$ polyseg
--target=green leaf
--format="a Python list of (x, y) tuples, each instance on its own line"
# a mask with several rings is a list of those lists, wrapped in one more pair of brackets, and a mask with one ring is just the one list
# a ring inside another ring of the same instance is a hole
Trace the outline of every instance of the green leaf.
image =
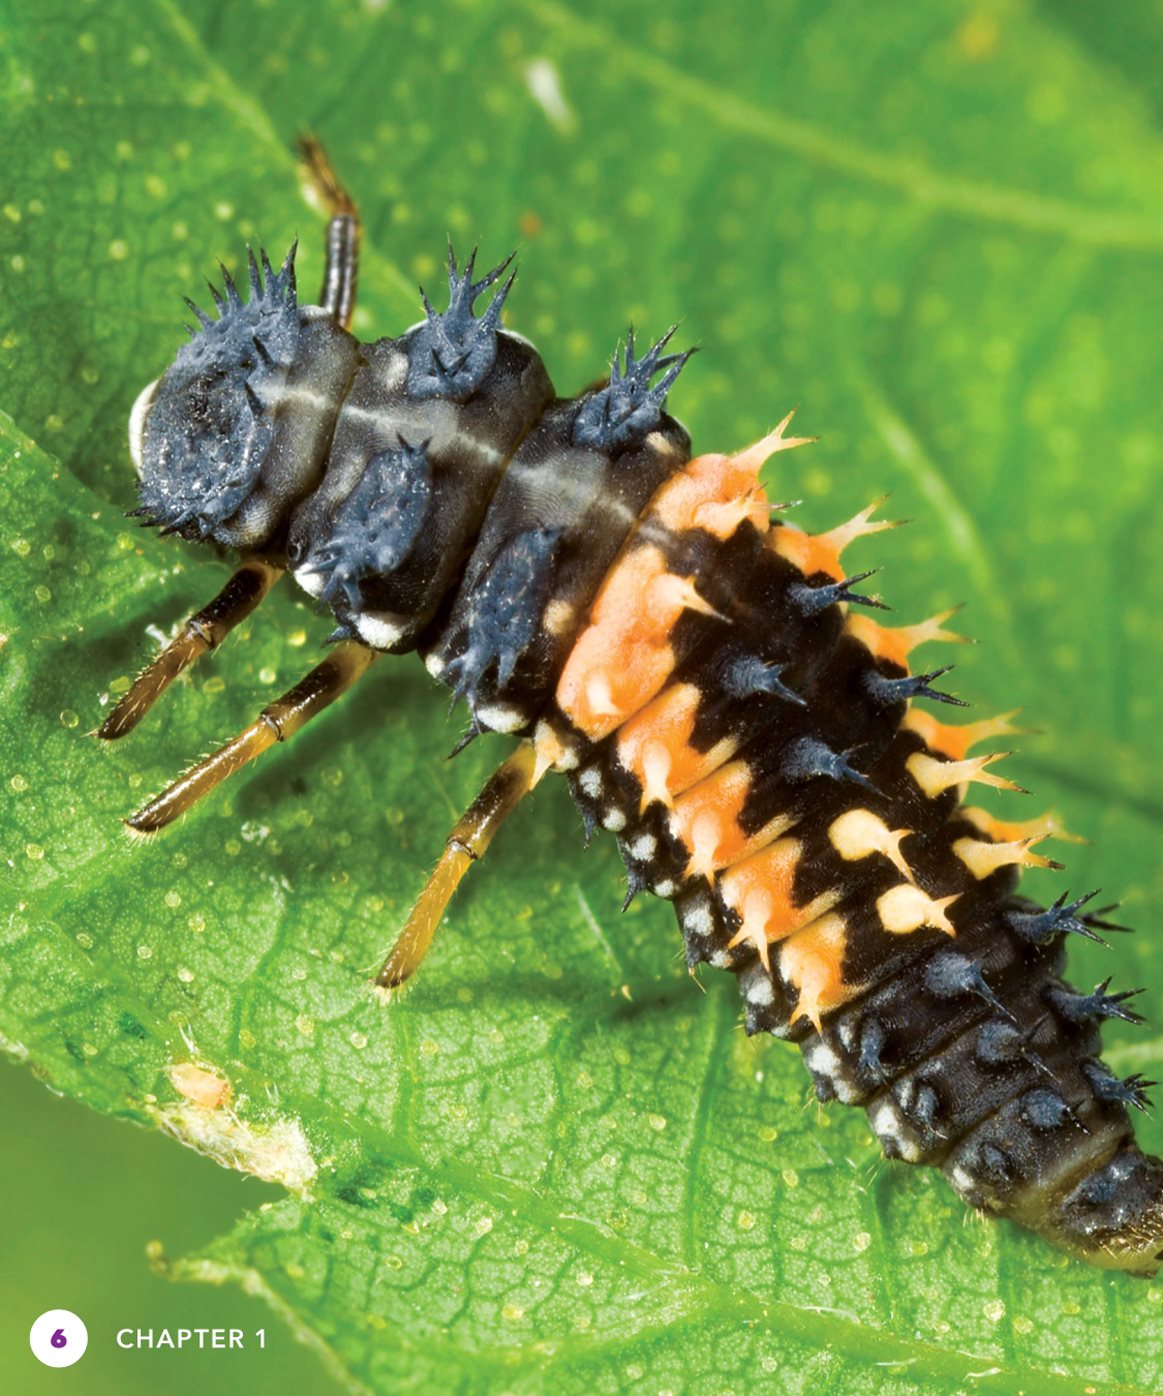
[[(459, 729), (418, 665), (385, 661), (333, 711), (154, 843), (129, 844), (117, 819), (309, 668), (328, 625), (285, 585), (127, 741), (103, 751), (83, 735), (165, 632), (223, 583), (220, 560), (132, 528), (124, 425), (136, 391), (167, 364), (180, 338), (180, 298), (255, 238), (277, 251), (300, 232), (305, 286), (321, 272), (321, 217), (303, 203), (288, 146), (305, 125), (324, 136), (368, 219), (360, 334), (394, 333), (418, 314), (411, 283), (438, 278), (445, 232), (496, 255), (522, 245), (513, 325), (536, 338), (564, 391), (595, 377), (628, 321), (705, 345), (673, 397), (699, 448), (738, 447), (800, 402), (802, 427), (825, 438), (772, 472), (776, 497), (803, 497), (806, 525), (835, 523), (887, 488), (914, 525), (867, 549), (893, 566), (883, 588), (907, 619), (966, 598), (980, 647), (965, 659), (958, 688), (989, 711), (1023, 705), (1045, 731), (1012, 768), (1095, 843), (1066, 851), (1072, 888), (1104, 883), (1140, 921), (1161, 901), (1158, 641), (1163, 582), (1153, 530), (1163, 491), (1154, 391), (1163, 367), (1152, 294), (1163, 244), (1163, 162), (1146, 53), (1163, 38), (1158, 17), (1105, 25), (1097, 48), (1087, 6), (759, 3), (723, 8), (515, 0), (510, 4), (62, 5), (8, 17), (0, 67), (7, 196), (0, 212), (3, 528), (0, 540), (6, 925), (0, 945), (0, 1033), (60, 1091), (286, 1185), (287, 1201), (260, 1208), (173, 1272), (262, 1291), (357, 1389), (724, 1391), (1155, 1390), (1163, 1287), (1070, 1264), (1024, 1232), (970, 1220), (935, 1173), (882, 1163), (860, 1113), (812, 1108), (796, 1052), (739, 1033), (733, 983), (708, 972), (701, 991), (683, 972), (670, 910), (657, 902), (618, 917), (619, 862), (605, 839), (585, 853), (563, 789), (538, 789), (460, 896), (415, 989), (385, 1012), (366, 984), (454, 820), (506, 746), (491, 739), (444, 764)], [(1073, 953), (1078, 981), (1163, 982), (1153, 938)], [(1109, 1059), (1121, 1069), (1160, 1073), (1163, 1038), (1115, 1026)]]

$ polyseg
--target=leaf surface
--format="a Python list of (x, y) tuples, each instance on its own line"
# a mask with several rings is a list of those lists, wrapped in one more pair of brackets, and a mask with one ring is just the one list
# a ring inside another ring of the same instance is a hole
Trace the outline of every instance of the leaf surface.
[[(385, 1012), (366, 985), (457, 814), (506, 747), (491, 739), (444, 763), (460, 729), (417, 664), (385, 661), (340, 706), (156, 842), (130, 845), (117, 820), (315, 663), (327, 624), (286, 585), (124, 743), (103, 751), (83, 736), (165, 632), (222, 585), (221, 561), (133, 528), (123, 427), (136, 392), (174, 353), (186, 295), (254, 238), (277, 252), (299, 232), (304, 287), (321, 272), (321, 218), (303, 202), (288, 144), (303, 126), (324, 136), (368, 218), (360, 335), (393, 333), (418, 315), (413, 282), (439, 283), (445, 233), (492, 256), (522, 247), (511, 323), (536, 339), (563, 391), (593, 379), (629, 322), (705, 345), (672, 398), (700, 448), (740, 446), (795, 404), (821, 444), (779, 462), (772, 493), (804, 500), (803, 523), (825, 527), (891, 487), (893, 511), (917, 522), (866, 550), (893, 567), (882, 587), (907, 619), (969, 599), (966, 627), (982, 639), (957, 676), (983, 713), (1022, 705), (1045, 731), (1012, 766), (1094, 844), (1066, 850), (1071, 887), (1105, 884), (1146, 927), (1159, 900), (1160, 571), (1154, 532), (1163, 486), (1154, 386), (1162, 368), (1152, 292), (1163, 247), (1163, 151), (1135, 44), (1092, 46), (1080, 7), (748, 4), (733, 30), (716, 6), (508, 5), (216, 7), (46, 5), (10, 22), (0, 75), (10, 198), (0, 217), (3, 523), (0, 545), (6, 930), (0, 943), (0, 1032), (61, 1091), (287, 1185), (287, 1201), (259, 1209), (175, 1272), (256, 1287), (328, 1353), (353, 1389), (825, 1391), (1157, 1389), (1161, 1287), (1071, 1265), (1022, 1232), (970, 1219), (934, 1173), (882, 1163), (860, 1113), (812, 1106), (796, 1052), (738, 1032), (734, 984), (708, 972), (701, 993), (682, 968), (671, 912), (658, 902), (618, 917), (620, 865), (606, 839), (585, 852), (564, 790), (544, 787), (520, 810), (458, 900), (415, 989)], [(1073, 953), (1078, 981), (1159, 984), (1157, 947), (1150, 935)], [(1152, 1027), (1108, 1034), (1119, 1069), (1160, 1073), (1163, 1041)], [(175, 1085), (174, 1064), (193, 1061), (231, 1083), (231, 1108), (198, 1105)]]

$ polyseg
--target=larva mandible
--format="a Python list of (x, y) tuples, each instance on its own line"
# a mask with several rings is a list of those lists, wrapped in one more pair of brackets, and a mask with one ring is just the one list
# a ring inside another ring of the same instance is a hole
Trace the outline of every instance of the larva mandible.
[(781, 426), (744, 451), (690, 457), (688, 434), (664, 406), (689, 353), (667, 353), (670, 333), (640, 354), (631, 333), (608, 378), (575, 398), (558, 398), (534, 346), (500, 326), (511, 258), (478, 280), (449, 253), (449, 302), (399, 337), (362, 345), (350, 333), (360, 241), (359, 215), (316, 142), (303, 142), (306, 165), (331, 209), (321, 304), (299, 305), (292, 249), (279, 270), (250, 254), (248, 300), (225, 271), (215, 319), (189, 302), (197, 322), (169, 370), (138, 397), (129, 425), (143, 520), (167, 533), (235, 548), (244, 560), (223, 590), (142, 673), (98, 730), (106, 740), (127, 734), (174, 678), (254, 609), (285, 570), (337, 619), (330, 655), (234, 740), (198, 764), (126, 822), (137, 833), (157, 832), (225, 778), (328, 706), (382, 653), (419, 652), (431, 674), (469, 704), (472, 735), (488, 729), (520, 739), (454, 831), (376, 983), (389, 992), (416, 971), (458, 881), (517, 803), (551, 770), (565, 773), (588, 832), (599, 825), (617, 834), (632, 896), (642, 889), (674, 901), (691, 967), (705, 961), (738, 975), (747, 1029), (798, 1041), (820, 1097), (864, 1106), (887, 1156), (936, 1165), (969, 1205), (1019, 1221), (1080, 1259), (1148, 1275), (1163, 1261), (1163, 1164), (1136, 1147), (1127, 1107), (1144, 1108), (1146, 1081), (1118, 1078), (1098, 1059), (1102, 1021), (1138, 1021), (1125, 993), (1078, 992), (1060, 978), (1068, 935), (1095, 936), (1105, 923), (1079, 899), (1042, 908), (1015, 892), (1021, 867), (1055, 865), (1034, 850), (1053, 822), (1008, 823), (961, 803), (969, 782), (1014, 789), (970, 748), (1012, 730), (1004, 718), (952, 727), (916, 704), (959, 702), (933, 686), (946, 669), (911, 674), (907, 656), (921, 643), (954, 639), (940, 617), (890, 630), (867, 613), (882, 604), (840, 565), (847, 544), (888, 526), (866, 510), (832, 532), (811, 536), (774, 516), (757, 476), (771, 454), (803, 444)]

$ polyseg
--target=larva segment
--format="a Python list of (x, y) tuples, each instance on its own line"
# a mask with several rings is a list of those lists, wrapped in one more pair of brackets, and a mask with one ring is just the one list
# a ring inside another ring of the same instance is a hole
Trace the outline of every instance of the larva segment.
[(687, 612), (723, 620), (722, 612), (677, 562), (689, 533), (704, 535), (711, 542), (727, 542), (744, 530), (758, 538), (768, 531), (768, 505), (756, 477), (771, 453), (803, 443), (783, 436), (788, 419), (752, 447), (733, 456), (709, 455), (690, 461), (658, 490), (623, 555), (617, 560), (597, 593), (587, 622), (565, 660), (556, 689), (556, 705), (563, 716), (591, 742), (599, 742), (624, 725), (659, 694), (673, 674), (679, 657), (672, 642), (680, 618)]
[(831, 909), (841, 897), (838, 888), (822, 893), (803, 905), (796, 897), (796, 876), (804, 851), (804, 844), (793, 838), (779, 838), (756, 853), (734, 864), (719, 878), (716, 891), (722, 905), (739, 919), (739, 928), (727, 945), (728, 951), (743, 943), (753, 947), (767, 971), (771, 969), (769, 946), (793, 934)]

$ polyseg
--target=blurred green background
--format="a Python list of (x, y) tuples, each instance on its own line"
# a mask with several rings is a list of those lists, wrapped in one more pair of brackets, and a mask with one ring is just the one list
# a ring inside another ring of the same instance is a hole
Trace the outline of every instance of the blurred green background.
[[(146, 1268), (145, 1242), (264, 1287), (312, 1333), (356, 1390), (917, 1391), (981, 1389), (1152, 1391), (1163, 1385), (1162, 1288), (1070, 1266), (1011, 1228), (973, 1225), (933, 1174), (883, 1166), (857, 1113), (813, 1110), (795, 1053), (742, 1039), (731, 982), (686, 979), (670, 910), (655, 903), (618, 918), (620, 866), (606, 840), (583, 856), (564, 790), (539, 790), (462, 896), (415, 992), (385, 1016), (363, 986), (451, 823), (502, 746), (481, 742), (448, 768), (441, 759), (458, 732), (415, 664), (380, 665), (356, 696), (160, 842), (128, 850), (116, 817), (298, 677), (328, 626), (288, 589), (115, 753), (82, 741), (110, 688), (224, 578), (216, 559), (129, 529), (125, 422), (135, 394), (174, 354), (185, 295), (259, 238), (276, 254), (298, 232), (302, 287), (317, 283), (322, 221), (302, 192), (289, 147), (305, 126), (321, 134), (364, 210), (368, 238), (357, 333), (370, 339), (417, 318), (416, 282), (439, 286), (445, 234), (489, 257), (521, 252), (509, 324), (535, 339), (563, 392), (592, 380), (631, 320), (645, 336), (681, 318), (681, 339), (702, 345), (671, 400), (701, 450), (742, 446), (799, 403), (797, 426), (823, 440), (770, 469), (772, 497), (804, 499), (799, 522), (824, 528), (891, 488), (891, 511), (915, 522), (855, 554), (907, 622), (959, 600), (979, 648), (952, 656), (977, 716), (1021, 706), (1039, 730), (1006, 770), (1093, 843), (1059, 850), (1077, 892), (1102, 883), (1147, 934), (1071, 950), (1075, 979), (1163, 989), (1158, 939), (1163, 577), (1156, 534), (1163, 491), (1158, 296), (1163, 217), (1162, 5), (974, 0), (647, 4), (553, 0), (241, 4), (0, 2), (0, 397), (4, 511), (0, 571), (3, 938), (0, 943), (0, 1030), (69, 1101), (53, 1098), (26, 1069), (5, 1071), (2, 1386), (16, 1390), (328, 1390), (323, 1364), (239, 1287), (173, 1286)], [(243, 1122), (300, 1121), (320, 1176), (313, 1204), (218, 1169), (141, 1125), (180, 1105), (165, 1069), (189, 1044), (233, 1081)], [(132, 1357), (111, 1349), (115, 1325), (265, 1324), (264, 1354)], [(27, 1354), (26, 1327), (47, 1306), (74, 1306), (89, 1323), (91, 1352), (71, 1376), (41, 1371)], [(1159, 1030), (1112, 1027), (1109, 1060), (1121, 1070), (1163, 1075)], [(1140, 1135), (1158, 1151), (1163, 1128), (1152, 1115)]]

